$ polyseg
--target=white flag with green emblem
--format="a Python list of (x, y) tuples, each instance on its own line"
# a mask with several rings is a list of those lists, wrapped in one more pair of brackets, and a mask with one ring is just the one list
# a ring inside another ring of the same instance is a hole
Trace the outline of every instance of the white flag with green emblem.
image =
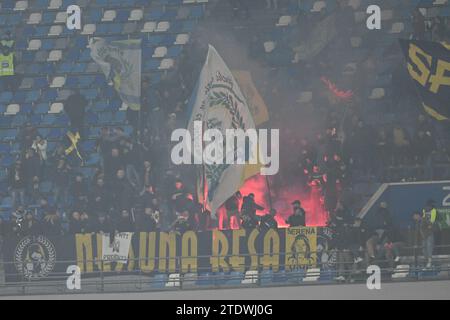
[(91, 56), (95, 62), (99, 65), (107, 80), (116, 90), (124, 103), (131, 109), (136, 111), (140, 109), (141, 101), (141, 79), (142, 67), (141, 40), (133, 40), (113, 41), (109, 42), (101, 38), (91, 38), (89, 46), (91, 50)]
[[(244, 130), (255, 129), (255, 124), (248, 106), (247, 102), (232, 73), (214, 47), (209, 46), (207, 58), (200, 75), (196, 90), (191, 101), (192, 105), (192, 112), (188, 128), (194, 141), (197, 134), (203, 136), (203, 132), (194, 132), (194, 122), (202, 121), (203, 131), (207, 129), (218, 129), (225, 138), (227, 129), (240, 129)], [(240, 188), (248, 177), (245, 169), (248, 164), (226, 164), (225, 159), (222, 164), (203, 164), (199, 173), (198, 194), (201, 201), (204, 197), (214, 217), (216, 210)], [(246, 154), (244, 149), (237, 146), (233, 149), (234, 157), (242, 157)], [(202, 148), (198, 149), (194, 143), (193, 153), (201, 157)], [(225, 150), (222, 157), (226, 158)], [(253, 150), (250, 145), (249, 150)]]

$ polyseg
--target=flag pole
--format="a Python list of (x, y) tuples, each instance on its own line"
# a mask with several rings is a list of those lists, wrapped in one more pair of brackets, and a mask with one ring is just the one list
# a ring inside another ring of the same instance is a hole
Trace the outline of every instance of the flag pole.
[(272, 199), (270, 183), (269, 178), (266, 174), (265, 179), (268, 192), (268, 197), (270, 209), (271, 211), (273, 208), (273, 203)]

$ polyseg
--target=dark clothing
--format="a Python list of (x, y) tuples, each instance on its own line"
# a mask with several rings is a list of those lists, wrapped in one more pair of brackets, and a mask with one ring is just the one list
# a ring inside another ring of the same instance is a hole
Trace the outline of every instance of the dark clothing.
[(92, 223), (90, 228), (92, 232), (97, 233), (101, 233), (110, 234), (114, 233), (114, 227), (110, 221), (109, 218), (105, 218), (105, 220), (104, 221), (100, 221), (98, 218)]
[(245, 215), (255, 216), (257, 210), (262, 210), (265, 208), (255, 203), (254, 199), (248, 196), (247, 196), (243, 198), (243, 203), (241, 209), (242, 214)]
[(178, 232), (183, 233), (187, 231), (195, 230), (195, 224), (192, 220), (192, 219), (187, 218), (189, 219), (178, 219), (175, 223), (174, 222), (173, 229)]
[(51, 236), (57, 236), (62, 234), (62, 231), (61, 224), (58, 217), (50, 215), (44, 217), (42, 224), (43, 233), (46, 235)]
[(139, 224), (139, 227), (140, 231), (147, 232), (153, 232), (158, 230), (159, 228), (157, 221), (152, 216), (145, 214), (144, 213)]
[(109, 155), (104, 158), (104, 168), (105, 180), (108, 184), (109, 183), (114, 180), (114, 178), (116, 175), (118, 170), (120, 169), (124, 169), (125, 165), (125, 163), (122, 156), (114, 157), (113, 157)]
[(41, 224), (36, 220), (34, 219), (30, 220), (24, 220), (22, 230), (24, 235), (30, 236), (34, 236), (41, 235), (43, 232)]
[(278, 224), (274, 217), (272, 215), (268, 214), (267, 214), (261, 218), (260, 224), (260, 228), (263, 230), (276, 229), (278, 228)]
[(72, 219), (70, 222), (69, 228), (69, 232), (72, 234), (83, 234), (89, 232), (89, 229), (88, 220), (76, 220)]
[(304, 209), (302, 208), (300, 208), (298, 212), (290, 216), (286, 222), (289, 224), (289, 227), (302, 227), (306, 226), (306, 213)]
[(349, 243), (356, 246), (356, 245), (360, 247), (365, 248), (367, 240), (371, 237), (368, 231), (363, 227), (360, 227), (352, 226), (348, 228), (349, 239)]
[(90, 211), (95, 213), (102, 212), (106, 212), (108, 209), (109, 198), (109, 194), (107, 188), (104, 186), (95, 185), (92, 189), (89, 195), (89, 209)]
[(85, 97), (78, 93), (75, 93), (67, 98), (64, 105), (64, 109), (68, 116), (70, 120), (72, 128), (76, 129), (81, 135), (82, 128), (84, 124), (85, 110), (88, 104), (88, 102)]
[(121, 215), (117, 221), (116, 227), (115, 229), (119, 232), (133, 232), (135, 228), (134, 229), (134, 225), (131, 219), (131, 215), (130, 217), (122, 217)]
[(111, 195), (113, 208), (117, 211), (121, 211), (125, 209), (129, 209), (131, 207), (133, 198), (133, 189), (131, 185), (125, 177), (121, 179), (116, 178), (114, 182), (111, 187)]
[(14, 167), (9, 170), (8, 183), (11, 188), (16, 189), (24, 189), (26, 185), (26, 181), (25, 174), (23, 167), (19, 167), (19, 168)]

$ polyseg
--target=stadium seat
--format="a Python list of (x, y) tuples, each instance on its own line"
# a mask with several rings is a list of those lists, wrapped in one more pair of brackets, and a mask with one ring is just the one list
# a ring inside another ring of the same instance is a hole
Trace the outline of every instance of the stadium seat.
[(93, 35), (96, 31), (96, 25), (94, 24), (85, 24), (81, 33), (83, 35)]
[(52, 62), (56, 62), (61, 60), (62, 58), (62, 51), (60, 50), (52, 50), (49, 54), (47, 61)]
[(61, 34), (63, 31), (63, 27), (60, 25), (55, 25), (51, 27), (49, 32), (48, 36), (57, 36), (61, 35)]
[(156, 32), (165, 32), (169, 30), (170, 28), (170, 22), (166, 21), (163, 21), (158, 23), (156, 28), (155, 31)]
[(319, 13), (320, 12), (327, 7), (327, 5), (325, 1), (316, 1), (313, 5), (313, 9), (312, 7), (311, 12), (315, 12)]
[(187, 34), (178, 34), (174, 43), (176, 45), (184, 45), (188, 43), (189, 39), (189, 35)]
[(130, 13), (130, 15), (128, 19), (130, 21), (141, 21), (143, 18), (143, 13), (142, 9), (133, 9)]
[(42, 14), (39, 12), (33, 12), (28, 19), (27, 24), (30, 24), (35, 25), (41, 23), (42, 18)]
[(375, 88), (374, 90), (373, 88), (371, 95), (370, 94), (369, 99), (373, 100), (377, 99), (381, 99), (381, 98), (385, 97), (385, 90), (382, 88)]
[(28, 1), (26, 0), (19, 0), (21, 1), (17, 1), (14, 8), (14, 11), (23, 11), (27, 9), (28, 7)]
[(388, 32), (392, 34), (397, 34), (403, 32), (405, 28), (405, 27), (404, 23), (400, 22), (395, 22), (392, 26), (390, 31)]
[(66, 77), (62, 76), (56, 76), (52, 81), (51, 85), (50, 83), (50, 88), (59, 88), (63, 87), (66, 81)]
[(284, 27), (289, 26), (292, 22), (292, 17), (290, 16), (281, 16), (279, 19), (278, 23), (275, 25), (279, 27)]
[(49, 109), (49, 107), (47, 103), (39, 103), (34, 109), (34, 113), (37, 114), (44, 114), (48, 113)]
[(141, 31), (143, 33), (150, 33), (155, 31), (157, 26), (156, 22), (150, 21), (151, 22), (146, 22), (143, 27)]
[(60, 23), (64, 23), (64, 25), (67, 21), (67, 13), (65, 12), (58, 12), (56, 15), (54, 22), (56, 24)]
[(166, 70), (171, 69), (174, 65), (174, 60), (170, 58), (166, 59), (163, 59), (159, 67), (160, 70)]
[(115, 10), (106, 10), (104, 13), (103, 17), (101, 21), (104, 22), (111, 22), (115, 20), (117, 14)]
[(60, 9), (62, 5), (62, 0), (50, 0), (50, 2), (48, 8), (48, 9), (53, 10)]
[(53, 114), (57, 114), (61, 113), (64, 109), (64, 105), (63, 104), (58, 102), (59, 103), (54, 103), (52, 104), (48, 113)]
[(10, 115), (16, 115), (20, 110), (20, 105), (16, 104), (11, 104), (7, 106), (6, 110), (7, 111), (3, 114), (7, 116)]
[(28, 49), (26, 50), (35, 51), (36, 51), (40, 49), (42, 44), (41, 40), (39, 39), (34, 39), (29, 42)]
[(123, 33), (126, 34), (131, 34), (136, 32), (137, 28), (137, 24), (135, 22), (131, 22), (123, 25)]
[(22, 81), (20, 86), (19, 89), (29, 89), (33, 87), (34, 82), (33, 78), (24, 78)]
[(166, 56), (168, 51), (167, 48), (168, 47), (156, 47), (152, 57), (155, 58), (162, 58)]
[(264, 43), (264, 48), (266, 53), (271, 53), (276, 47), (276, 43), (273, 41), (268, 41)]

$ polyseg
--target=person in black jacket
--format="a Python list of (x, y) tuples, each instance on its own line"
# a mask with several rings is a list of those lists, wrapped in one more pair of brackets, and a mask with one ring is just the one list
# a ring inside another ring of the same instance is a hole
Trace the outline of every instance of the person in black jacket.
[(104, 182), (103, 178), (98, 178), (89, 195), (89, 209), (93, 212), (100, 212), (107, 211), (108, 209), (108, 205), (110, 200), (109, 198), (109, 194)]
[(124, 169), (117, 170), (117, 173), (114, 182), (111, 186), (111, 192), (112, 206), (115, 210), (120, 211), (127, 209), (131, 207), (134, 193), (131, 185), (126, 177)]
[(238, 191), (231, 197), (226, 201), (224, 205), (226, 210), (227, 216), (228, 227), (232, 228), (231, 227), (231, 221), (232, 217), (235, 217), (239, 227), (240, 227), (239, 210), (239, 204), (240, 200), (242, 197), (241, 193)]
[(368, 241), (370, 235), (368, 231), (362, 224), (361, 218), (356, 217), (353, 224), (349, 229), (349, 248), (353, 256), (354, 262), (357, 264), (363, 261), (363, 256), (366, 245), (367, 239)]
[(255, 197), (253, 193), (252, 193), (247, 196), (244, 197), (241, 209), (241, 215), (242, 221), (241, 225), (246, 229), (250, 229), (254, 228), (258, 226), (259, 220), (256, 214), (257, 209), (258, 210), (264, 210), (264, 207), (261, 206), (257, 204), (256, 203), (254, 199)]
[(297, 201), (292, 202), (293, 208), (293, 214), (285, 221), (289, 226), (290, 227), (302, 227), (306, 226), (306, 213), (304, 209), (302, 208), (301, 203), (299, 200), (295, 200)]
[(73, 211), (71, 217), (69, 224), (69, 230), (70, 234), (77, 234), (84, 233), (85, 231), (85, 225), (83, 221), (81, 220), (81, 216), (80, 212), (76, 211)]
[(31, 235), (33, 236), (42, 235), (42, 227), (40, 223), (34, 216), (31, 212), (27, 212), (25, 216), (25, 221), (24, 219), (22, 230), (24, 235), (30, 236)]
[(91, 224), (90, 231), (94, 233), (105, 234), (110, 234), (110, 235), (114, 233), (114, 227), (109, 217), (103, 213), (99, 213), (97, 217), (93, 220)]
[(70, 120), (71, 126), (73, 131), (78, 132), (82, 137), (82, 131), (84, 124), (85, 110), (88, 104), (88, 102), (84, 96), (76, 89), (73, 94), (67, 98), (64, 104), (64, 109)]
[(134, 227), (134, 223), (129, 211), (127, 210), (122, 210), (116, 224), (116, 231), (120, 233), (121, 232), (133, 232), (135, 228)]

